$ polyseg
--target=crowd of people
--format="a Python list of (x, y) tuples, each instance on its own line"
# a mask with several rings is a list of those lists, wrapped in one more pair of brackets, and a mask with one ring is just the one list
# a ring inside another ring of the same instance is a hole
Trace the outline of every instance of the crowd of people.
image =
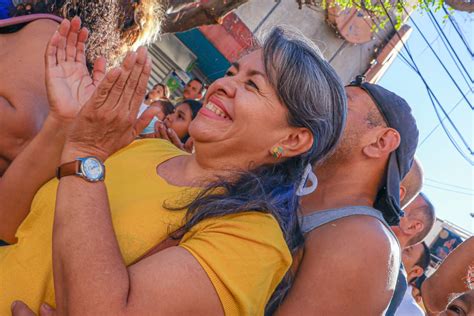
[[(415, 157), (419, 133), (410, 107), (403, 98), (378, 85), (366, 82), (361, 75), (346, 87), (312, 41), (297, 32), (275, 26), (260, 45), (232, 65), (225, 75), (207, 87), (197, 78), (186, 84), (182, 98), (171, 100), (168, 87), (161, 83), (146, 91), (152, 65), (145, 46), (127, 53), (119, 66), (106, 70), (106, 60), (98, 57), (92, 66), (85, 46), (90, 33), (77, 16), (70, 20), (32, 14), (27, 21), (0, 23), (0, 69), (4, 75), (0, 79), (0, 119), (7, 124), (0, 124), (0, 237), (7, 245), (0, 247), (0, 315), (45, 315), (358, 315), (469, 315), (474, 313), (474, 239), (468, 239), (453, 251), (429, 277), (430, 252), (425, 240), (436, 220), (434, 207), (423, 191), (423, 169)], [(22, 64), (12, 71), (18, 56), (26, 56), (28, 71)]]

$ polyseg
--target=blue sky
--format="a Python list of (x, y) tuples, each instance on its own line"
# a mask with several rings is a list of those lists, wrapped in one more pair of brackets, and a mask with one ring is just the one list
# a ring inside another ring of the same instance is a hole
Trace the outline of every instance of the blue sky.
[[(412, 107), (420, 132), (420, 142), (433, 132), (418, 148), (417, 155), (423, 165), (425, 173), (425, 185), (423, 189), (435, 206), (439, 218), (446, 220), (474, 233), (474, 221), (469, 214), (474, 211), (474, 167), (464, 160), (453, 146), (440, 126), (432, 132), (439, 122), (430, 101), (426, 89), (418, 76), (398, 56), (382, 79), (379, 84), (391, 90), (404, 97)], [(454, 107), (450, 116), (465, 138), (470, 147), (474, 150), (474, 113), (455, 86), (410, 20), (409, 23), (414, 29), (407, 44), (421, 72), (448, 113)], [(431, 22), (427, 13), (415, 12), (412, 17), (450, 72), (460, 87), (465, 93), (474, 88), (474, 84), (469, 82), (469, 86), (464, 80)], [(443, 10), (435, 14), (449, 40), (473, 79), (474, 79), (474, 59), (470, 54), (456, 32), (452, 23), (445, 19)], [(467, 40), (471, 49), (474, 50), (474, 15), (455, 11), (454, 16)], [(474, 105), (474, 93), (469, 93), (466, 98)], [(470, 155), (461, 142), (457, 139), (465, 153), (474, 161), (474, 156)]]

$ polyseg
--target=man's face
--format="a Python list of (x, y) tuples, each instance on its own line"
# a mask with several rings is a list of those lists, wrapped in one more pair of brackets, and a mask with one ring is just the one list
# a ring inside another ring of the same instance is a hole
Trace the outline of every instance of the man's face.
[(414, 268), (416, 264), (420, 259), (422, 255), (423, 251), (423, 245), (420, 243), (415, 245), (407, 247), (408, 248), (403, 249), (402, 256), (402, 261), (408, 274), (409, 273), (410, 273), (413, 268)]
[(183, 95), (185, 99), (199, 100), (202, 96), (201, 92), (202, 88), (202, 84), (198, 81), (196, 80), (192, 80), (186, 85), (184, 90)]
[(400, 229), (407, 234), (416, 234), (421, 231), (424, 227), (424, 223), (423, 218), (418, 214), (421, 213), (420, 208), (428, 207), (424, 199), (420, 194), (404, 209), (405, 216), (401, 217), (399, 225)]

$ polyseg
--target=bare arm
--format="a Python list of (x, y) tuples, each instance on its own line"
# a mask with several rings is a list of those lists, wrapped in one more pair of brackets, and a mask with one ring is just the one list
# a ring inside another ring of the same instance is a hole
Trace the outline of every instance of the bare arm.
[(466, 277), (469, 266), (474, 264), (474, 237), (470, 237), (449, 254), (434, 273), (422, 283), (422, 291), (423, 303), (429, 312), (434, 313), (444, 311), (449, 301), (450, 296), (454, 293), (462, 293), (469, 290), (466, 284)]
[(399, 265), (399, 257), (396, 243), (387, 237), (387, 233), (376, 219), (368, 218), (364, 216), (353, 217), (341, 219), (317, 229), (307, 235), (304, 255), (297, 272), (294, 284), (283, 304), (277, 312), (277, 315), (382, 315), (384, 311), (390, 302), (395, 286)]
[[(48, 45), (45, 56), (46, 68), (46, 84), (50, 106), (50, 113), (39, 133), (14, 161), (0, 180), (0, 238), (10, 243), (16, 242), (15, 232), (29, 212), (31, 204), (35, 194), (43, 184), (54, 176), (55, 170), (59, 162), (68, 126), (79, 110), (81, 105), (87, 100), (95, 89), (96, 84), (102, 79), (105, 66), (105, 60), (98, 60), (94, 68), (94, 78), (90, 77), (86, 67), (84, 51), (88, 34), (86, 29), (81, 29), (80, 19), (76, 19), (71, 22), (65, 21), (61, 24)], [(66, 93), (61, 87), (71, 87)]]
[(54, 176), (54, 171), (59, 162), (63, 144), (65, 137), (65, 127), (62, 122), (58, 121), (51, 117), (48, 117), (39, 133), (14, 161), (0, 180), (0, 239), (10, 243), (16, 243), (15, 232), (28, 213), (34, 196), (40, 187), (48, 180)]
[[(203, 269), (190, 253), (180, 247), (173, 247), (152, 256), (128, 268), (124, 264), (113, 229), (105, 183), (89, 183), (77, 177), (71, 176), (60, 179), (58, 191), (53, 236), (53, 262), (57, 307), (58, 314), (75, 315), (169, 315), (175, 314), (212, 315), (223, 315), (220, 302), (210, 281)], [(78, 157), (94, 155), (104, 160), (115, 151), (133, 141), (142, 127), (136, 125), (136, 113), (145, 93), (147, 83), (151, 68), (145, 49), (141, 48), (138, 52), (127, 56), (121, 69), (110, 72), (99, 87), (96, 93), (80, 112), (67, 139), (61, 161), (68, 162)]]

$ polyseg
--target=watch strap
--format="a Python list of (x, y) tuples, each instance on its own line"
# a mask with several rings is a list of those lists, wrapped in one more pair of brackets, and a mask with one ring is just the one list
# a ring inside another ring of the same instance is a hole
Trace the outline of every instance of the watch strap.
[(66, 176), (74, 175), (78, 175), (80, 171), (81, 160), (75, 160), (61, 165), (57, 168), (57, 172), (56, 177), (59, 179)]

